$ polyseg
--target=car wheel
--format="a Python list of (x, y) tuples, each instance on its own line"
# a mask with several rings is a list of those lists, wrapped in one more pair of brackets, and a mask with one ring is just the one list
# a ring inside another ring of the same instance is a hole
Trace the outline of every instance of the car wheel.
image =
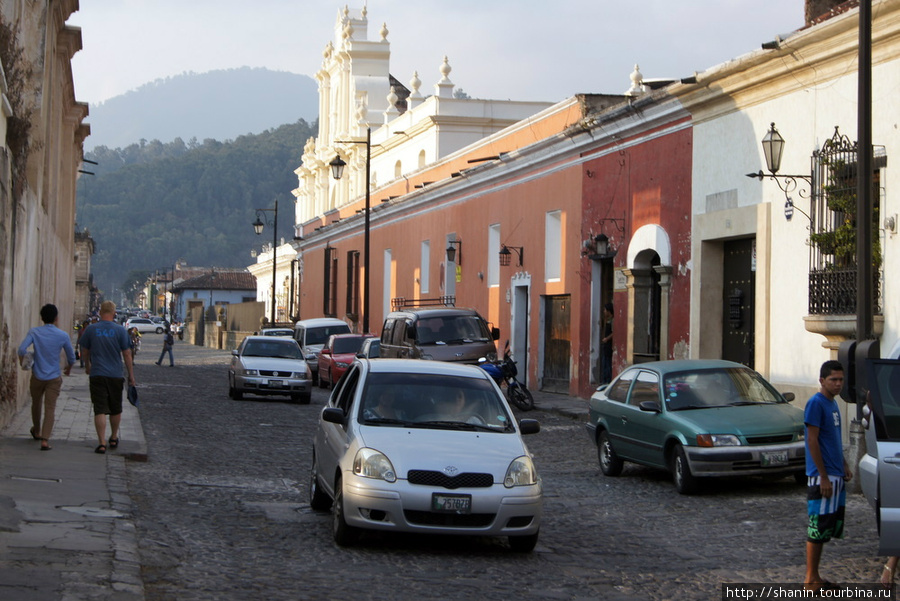
[(357, 542), (360, 534), (359, 529), (347, 524), (344, 515), (342, 486), (342, 482), (338, 480), (335, 485), (335, 494), (332, 506), (332, 531), (335, 542), (340, 546), (350, 546)]
[(694, 494), (699, 491), (699, 483), (697, 478), (691, 473), (688, 461), (683, 446), (679, 444), (675, 447), (672, 455), (671, 466), (674, 483), (677, 491), (681, 494), (687, 495)]
[(155, 331), (156, 331), (157, 334), (162, 334), (164, 330), (163, 329), (162, 327), (157, 327)]
[(531, 535), (515, 536), (509, 536), (508, 540), (512, 551), (526, 553), (533, 551), (537, 543), (539, 535), (539, 531)]
[(309, 500), (311, 508), (316, 511), (325, 511), (330, 508), (331, 500), (325, 492), (321, 490), (318, 479), (317, 468), (317, 462), (314, 454), (309, 484)]
[(619, 459), (612, 447), (608, 432), (603, 429), (598, 436), (597, 444), (598, 454), (598, 458), (601, 470), (605, 476), (615, 477), (621, 474), (623, 467), (623, 461)]

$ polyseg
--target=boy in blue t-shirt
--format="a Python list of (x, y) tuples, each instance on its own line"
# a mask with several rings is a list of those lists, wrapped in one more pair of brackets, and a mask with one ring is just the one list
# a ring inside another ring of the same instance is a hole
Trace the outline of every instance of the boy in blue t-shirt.
[(807, 560), (805, 589), (816, 591), (833, 586), (820, 576), (818, 570), (824, 543), (834, 538), (842, 538), (846, 493), (843, 482), (851, 479), (852, 474), (843, 456), (840, 411), (835, 398), (842, 390), (844, 379), (843, 367), (839, 361), (825, 361), (820, 370), (820, 390), (808, 400), (804, 413), (806, 454), (808, 525), (806, 550)]

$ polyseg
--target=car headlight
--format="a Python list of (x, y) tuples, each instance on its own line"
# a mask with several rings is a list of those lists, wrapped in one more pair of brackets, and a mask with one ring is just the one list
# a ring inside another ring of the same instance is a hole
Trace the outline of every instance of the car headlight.
[(354, 474), (358, 476), (383, 480), (390, 483), (395, 482), (397, 478), (393, 467), (389, 459), (382, 453), (376, 450), (369, 448), (361, 448), (357, 453), (354, 460), (353, 467)]
[(699, 434), (697, 437), (697, 442), (698, 446), (703, 447), (736, 446), (740, 446), (741, 442), (737, 436), (730, 434)]
[(258, 370), (252, 369), (246, 369), (242, 370), (243, 375), (248, 376), (257, 376), (259, 375)]
[(534, 465), (530, 457), (526, 456), (520, 456), (512, 461), (508, 467), (504, 481), (504, 486), (508, 488), (512, 488), (516, 486), (527, 486), (536, 484), (538, 480), (538, 475)]

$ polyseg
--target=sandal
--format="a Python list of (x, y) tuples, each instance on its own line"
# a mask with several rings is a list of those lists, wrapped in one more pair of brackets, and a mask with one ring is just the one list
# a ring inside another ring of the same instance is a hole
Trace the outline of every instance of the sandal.
[(33, 426), (30, 430), (30, 434), (32, 435), (33, 439), (38, 440), (42, 440), (42, 439), (37, 433), (36, 435), (35, 429)]
[(41, 438), (41, 443), (40, 450), (43, 451), (47, 451), (52, 449), (52, 448), (49, 444), (48, 440), (46, 439)]
[(101, 454), (105, 454), (107, 449), (106, 445), (102, 444), (99, 444), (95, 449), (95, 453)]
[(112, 450), (117, 448), (119, 443), (119, 439), (117, 438), (110, 438), (109, 441), (109, 446)]

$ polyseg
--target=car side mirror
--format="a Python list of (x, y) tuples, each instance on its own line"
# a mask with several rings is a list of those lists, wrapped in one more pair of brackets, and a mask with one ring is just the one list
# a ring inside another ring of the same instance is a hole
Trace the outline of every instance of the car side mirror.
[(795, 394), (792, 392), (783, 392), (785, 393), (781, 393), (783, 398), (788, 402), (791, 402), (795, 400)]
[(500, 329), (494, 326), (491, 330), (491, 334), (492, 338), (494, 341), (499, 340), (500, 336)]
[(239, 355), (239, 351), (237, 349), (233, 349), (231, 352), (231, 353), (233, 356), (237, 356)]
[(658, 402), (654, 401), (641, 401), (638, 406), (641, 411), (657, 413), (661, 413), (661, 408)]
[(533, 419), (523, 419), (519, 421), (519, 430), (522, 435), (534, 434), (540, 432), (540, 424), (537, 420)]
[(323, 410), (322, 415), (322, 419), (327, 422), (336, 424), (343, 425), (345, 417), (343, 412), (341, 409), (333, 407), (328, 407)]

